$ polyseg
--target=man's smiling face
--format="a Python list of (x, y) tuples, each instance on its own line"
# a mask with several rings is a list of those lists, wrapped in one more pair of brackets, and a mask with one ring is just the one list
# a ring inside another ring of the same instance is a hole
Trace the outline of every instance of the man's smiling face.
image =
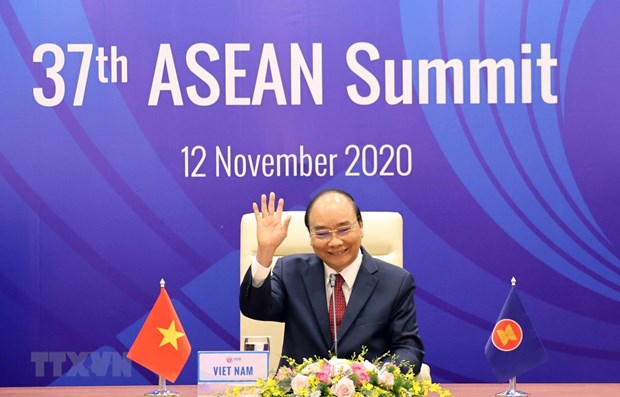
[(354, 205), (348, 197), (336, 192), (331, 192), (319, 197), (312, 207), (308, 218), (311, 235), (311, 244), (316, 254), (324, 261), (326, 265), (338, 272), (345, 268), (353, 262), (359, 253), (363, 236), (363, 225), (358, 223)]

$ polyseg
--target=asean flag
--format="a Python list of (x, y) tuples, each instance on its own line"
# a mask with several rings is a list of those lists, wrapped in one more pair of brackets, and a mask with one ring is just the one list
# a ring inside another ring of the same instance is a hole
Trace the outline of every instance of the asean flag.
[(159, 296), (144, 323), (128, 353), (128, 358), (171, 382), (176, 380), (188, 359), (191, 352), (191, 346), (166, 290), (162, 285)]
[(528, 316), (514, 286), (513, 286), (504, 304), (503, 308), (485, 347), (485, 355), (495, 375), (500, 382), (504, 382), (539, 365), (548, 359), (547, 353)]

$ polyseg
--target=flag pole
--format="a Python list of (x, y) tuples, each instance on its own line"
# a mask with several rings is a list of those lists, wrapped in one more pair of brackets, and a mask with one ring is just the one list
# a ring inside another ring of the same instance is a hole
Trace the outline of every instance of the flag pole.
[[(497, 392), (496, 397), (529, 397), (529, 394), (527, 393), (516, 390), (516, 375), (509, 380), (509, 388), (506, 392), (498, 393)], [(511, 280), (511, 287), (515, 287), (516, 285), (516, 278), (513, 276)]]
[(529, 397), (529, 394), (527, 393), (516, 390), (516, 377), (512, 377), (509, 381), (509, 388), (506, 392), (498, 393), (497, 392), (496, 397)]
[(161, 376), (159, 376), (159, 389), (144, 394), (145, 397), (180, 397), (180, 393), (166, 389), (166, 379)]
[[(158, 389), (144, 394), (145, 397), (180, 397), (180, 393), (166, 389), (166, 379), (160, 375), (159, 376), (158, 385)], [(165, 280), (162, 278), (160, 281), (160, 288), (165, 288)]]

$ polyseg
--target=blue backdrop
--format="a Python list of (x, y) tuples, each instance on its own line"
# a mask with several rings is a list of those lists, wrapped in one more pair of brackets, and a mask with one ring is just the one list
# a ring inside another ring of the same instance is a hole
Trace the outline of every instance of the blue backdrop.
[(350, 190), (363, 210), (399, 211), (405, 224), (405, 267), (416, 277), (418, 318), (435, 380), (442, 382), (495, 382), (483, 350), (515, 275), (521, 297), (551, 359), (519, 380), (534, 382), (617, 382), (620, 371), (620, 157), (619, 120), (620, 3), (612, 0), (339, 1), (69, 1), (0, 1), (0, 304), (2, 309), (0, 385), (121, 384), (154, 383), (154, 375), (123, 358), (156, 298), (162, 276), (195, 351), (177, 383), (196, 382), (196, 350), (237, 350), (239, 338), (238, 301), (239, 221), (263, 192), (275, 191), (286, 199), (286, 209), (303, 209), (310, 196), (327, 186)]

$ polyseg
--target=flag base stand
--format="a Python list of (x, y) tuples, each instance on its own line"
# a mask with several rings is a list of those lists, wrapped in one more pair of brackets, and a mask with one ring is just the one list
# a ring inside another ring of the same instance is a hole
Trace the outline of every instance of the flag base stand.
[(497, 397), (529, 397), (529, 394), (527, 393), (515, 390), (508, 390), (506, 391), (501, 393), (497, 393), (496, 396)]
[(506, 391), (501, 393), (497, 393), (495, 397), (529, 397), (529, 394), (527, 393), (516, 390), (516, 377), (514, 377), (510, 379), (509, 384), (509, 389)]
[(160, 376), (159, 379), (159, 389), (144, 394), (145, 397), (180, 397), (180, 393), (166, 389), (166, 380)]

